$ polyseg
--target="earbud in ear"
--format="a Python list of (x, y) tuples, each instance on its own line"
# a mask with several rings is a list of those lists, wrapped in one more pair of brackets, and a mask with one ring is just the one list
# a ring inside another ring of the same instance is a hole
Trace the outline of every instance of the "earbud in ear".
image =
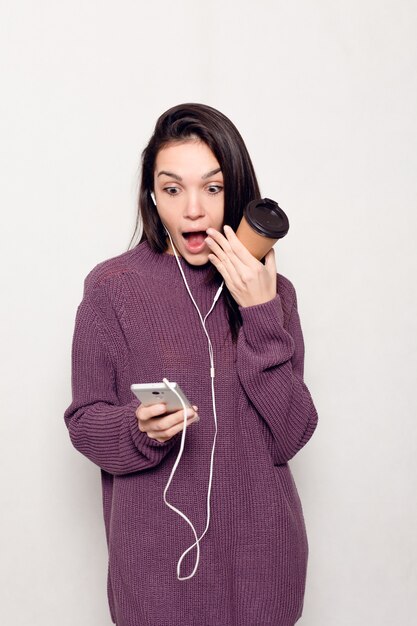
[(156, 208), (156, 200), (155, 196), (153, 192), (150, 192), (151, 197), (153, 202)]

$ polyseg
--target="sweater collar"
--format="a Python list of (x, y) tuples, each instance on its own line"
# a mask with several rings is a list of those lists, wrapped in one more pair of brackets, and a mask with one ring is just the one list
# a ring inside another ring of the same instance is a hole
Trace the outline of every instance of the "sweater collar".
[[(142, 267), (144, 266), (161, 275), (165, 275), (168, 281), (172, 284), (184, 283), (175, 255), (166, 252), (160, 253), (153, 250), (146, 239), (144, 241), (136, 246), (139, 262)], [(187, 262), (184, 258), (179, 256), (178, 258), (188, 283), (193, 286), (204, 285), (212, 265), (210, 261), (203, 265), (195, 266)]]

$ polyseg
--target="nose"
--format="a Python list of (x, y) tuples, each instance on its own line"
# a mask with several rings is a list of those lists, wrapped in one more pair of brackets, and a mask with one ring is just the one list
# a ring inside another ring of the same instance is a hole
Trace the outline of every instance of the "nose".
[(195, 220), (203, 216), (205, 212), (203, 205), (197, 194), (193, 194), (191, 193), (188, 198), (185, 207), (184, 212), (184, 216), (190, 219)]

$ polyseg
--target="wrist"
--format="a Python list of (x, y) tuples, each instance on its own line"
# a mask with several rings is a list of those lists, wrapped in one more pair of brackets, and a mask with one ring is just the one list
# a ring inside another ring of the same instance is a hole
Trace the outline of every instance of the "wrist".
[(265, 303), (270, 302), (275, 299), (276, 295), (276, 293), (272, 296), (270, 295), (263, 298), (249, 301), (245, 301), (244, 303), (240, 304), (239, 303), (239, 307), (244, 308), (248, 308), (254, 306), (258, 306)]

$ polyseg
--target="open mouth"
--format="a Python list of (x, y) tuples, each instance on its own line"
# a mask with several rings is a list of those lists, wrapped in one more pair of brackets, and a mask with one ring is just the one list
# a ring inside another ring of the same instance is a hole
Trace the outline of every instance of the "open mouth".
[(204, 245), (205, 239), (207, 235), (205, 231), (199, 231), (195, 232), (185, 232), (181, 234), (185, 240), (187, 249), (193, 252), (200, 251)]

